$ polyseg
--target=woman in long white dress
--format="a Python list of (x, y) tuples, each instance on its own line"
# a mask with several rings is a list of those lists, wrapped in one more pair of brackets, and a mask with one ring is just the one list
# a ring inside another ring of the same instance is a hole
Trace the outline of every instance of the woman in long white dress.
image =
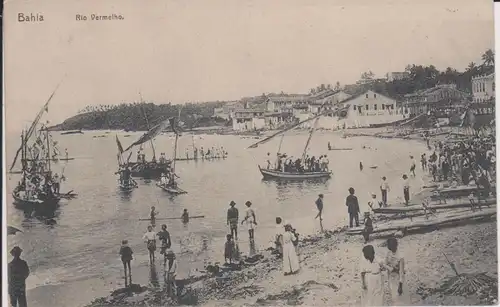
[(364, 258), (361, 262), (361, 275), (362, 287), (361, 306), (383, 306), (383, 293), (384, 295), (383, 286), (382, 271), (384, 267), (382, 261), (379, 261), (375, 256), (375, 251), (373, 245), (368, 245), (363, 248), (363, 252)]
[(248, 230), (249, 235), (249, 239), (250, 241), (254, 240), (254, 230), (256, 225), (257, 225), (255, 213), (253, 209), (251, 208), (252, 202), (248, 201), (244, 204), (248, 207), (245, 213), (245, 218), (241, 221), (242, 226), (245, 222), (246, 223)]
[(397, 306), (402, 306), (409, 305), (410, 303), (409, 295), (408, 290), (405, 284), (405, 273), (404, 258), (399, 254), (398, 247), (398, 242), (396, 238), (389, 238), (387, 241), (387, 246), (388, 250), (385, 259), (384, 264), (387, 269), (387, 273), (388, 277), (390, 293), (391, 295), (392, 305)]
[(298, 272), (300, 268), (299, 261), (293, 242), (296, 238), (292, 232), (292, 228), (290, 224), (286, 224), (285, 227), (285, 231), (281, 238), (282, 242), (283, 256), (283, 270), (285, 275), (289, 275)]

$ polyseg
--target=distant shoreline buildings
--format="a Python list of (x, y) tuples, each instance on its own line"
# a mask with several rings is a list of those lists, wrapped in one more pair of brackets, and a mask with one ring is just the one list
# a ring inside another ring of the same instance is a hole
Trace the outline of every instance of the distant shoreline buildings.
[[(309, 94), (270, 94), (244, 98), (238, 101), (229, 101), (223, 107), (214, 109), (214, 115), (232, 122), (232, 130), (241, 132), (248, 131), (279, 129), (291, 123), (303, 121), (325, 111), (333, 110), (337, 107), (347, 107), (347, 113), (343, 117), (327, 115), (321, 117), (316, 128), (331, 130), (389, 125), (393, 123), (398, 123), (423, 114), (433, 114), (439, 117), (445, 117), (449, 119), (475, 103), (477, 104), (471, 107), (476, 114), (494, 114), (495, 81), (494, 73), (487, 75), (473, 76), (472, 81), (472, 94), (459, 90), (455, 84), (441, 84), (397, 98), (388, 96), (371, 89), (353, 95), (349, 94), (350, 90), (358, 85), (366, 85), (381, 80), (373, 78), (360, 80), (354, 85), (348, 85), (340, 89), (332, 89), (330, 86), (320, 91), (314, 91)], [(409, 79), (409, 72), (391, 72), (386, 74), (385, 82)], [(311, 122), (303, 123), (302, 128), (310, 128)]]

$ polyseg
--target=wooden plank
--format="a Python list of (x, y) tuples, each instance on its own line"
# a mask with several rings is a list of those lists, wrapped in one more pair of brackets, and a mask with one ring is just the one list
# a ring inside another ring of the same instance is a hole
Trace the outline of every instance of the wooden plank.
[[(379, 208), (373, 209), (373, 212), (379, 214), (385, 214), (406, 213), (420, 211), (424, 210), (423, 206), (409, 206), (407, 207), (395, 207)], [(461, 202), (452, 204), (446, 204), (432, 205), (427, 208), (434, 210), (452, 209), (457, 208), (467, 208), (471, 206), (468, 199)], [(481, 200), (481, 206), (496, 205), (496, 198), (489, 198), (491, 199)]]

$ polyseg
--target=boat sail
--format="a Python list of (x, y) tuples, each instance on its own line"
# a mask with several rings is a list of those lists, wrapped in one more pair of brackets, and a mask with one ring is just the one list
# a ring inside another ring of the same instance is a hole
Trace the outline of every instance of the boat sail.
[(179, 134), (176, 126), (177, 126), (175, 122), (175, 118), (170, 118), (169, 121), (172, 129), (175, 135), (174, 153), (174, 157), (172, 163), (172, 167), (168, 174), (168, 178), (162, 176), (162, 180), (156, 184), (165, 191), (169, 193), (174, 195), (185, 194), (188, 192), (179, 188), (177, 182), (175, 182), (175, 178), (179, 176), (176, 175), (175, 169), (177, 153), (177, 147)]
[(16, 187), (12, 193), (14, 200), (14, 205), (18, 208), (25, 210), (34, 210), (40, 212), (44, 212), (56, 209), (60, 200), (64, 198), (69, 199), (77, 196), (71, 192), (64, 194), (60, 194), (60, 182), (64, 179), (64, 175), (52, 174), (52, 169), (51, 162), (53, 159), (51, 145), (57, 144), (52, 139), (50, 133), (45, 124), (40, 123), (42, 117), (48, 110), (48, 106), (59, 86), (59, 84), (37, 115), (28, 130), (24, 131), (21, 136), (21, 145), (16, 153), (10, 171), (14, 168), (21, 153), (21, 178)]
[(164, 120), (151, 128), (149, 126), (149, 122), (145, 113), (144, 114), (148, 130), (141, 137), (126, 148), (124, 152), (128, 151), (135, 146), (142, 146), (145, 142), (150, 142), (153, 152), (153, 157), (151, 161), (146, 161), (142, 154), (142, 158), (139, 151), (136, 162), (130, 162), (131, 153), (126, 161), (122, 161), (121, 167), (127, 166), (131, 168), (131, 175), (134, 177), (141, 177), (147, 179), (158, 178), (170, 168), (170, 161), (163, 161), (160, 157), (160, 161), (157, 161), (153, 139), (157, 137), (161, 132), (167, 128), (169, 124), (169, 120)]
[[(305, 147), (302, 154), (302, 161), (305, 161), (306, 155), (312, 136), (316, 129), (320, 117), (330, 113), (338, 115), (343, 114), (343, 112), (349, 108), (349, 105), (345, 105), (340, 108), (338, 107), (334, 110), (326, 110), (310, 118), (290, 126), (252, 145), (248, 148), (255, 148), (259, 145), (267, 142), (279, 135), (282, 136), (277, 156), (282, 157), (281, 152), (280, 154), (281, 145), (285, 133), (307, 122), (315, 120), (311, 128), (309, 134)], [(297, 180), (301, 180), (325, 178), (330, 178), (333, 173), (330, 171), (311, 171), (299, 170), (290, 172), (283, 169), (277, 169), (263, 168), (259, 165), (259, 170), (265, 179), (274, 179)]]

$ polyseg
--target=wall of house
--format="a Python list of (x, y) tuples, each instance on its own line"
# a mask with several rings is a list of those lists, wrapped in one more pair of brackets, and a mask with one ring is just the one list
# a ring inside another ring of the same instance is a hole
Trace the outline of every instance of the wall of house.
[(248, 131), (264, 129), (266, 127), (266, 123), (264, 118), (262, 117), (254, 117), (250, 118), (233, 118), (232, 123), (233, 123), (232, 127), (234, 131)]
[(490, 74), (492, 75), (477, 77), (473, 78), (472, 80), (473, 102), (482, 102), (490, 100), (493, 97), (495, 97), (495, 78), (494, 74)]

